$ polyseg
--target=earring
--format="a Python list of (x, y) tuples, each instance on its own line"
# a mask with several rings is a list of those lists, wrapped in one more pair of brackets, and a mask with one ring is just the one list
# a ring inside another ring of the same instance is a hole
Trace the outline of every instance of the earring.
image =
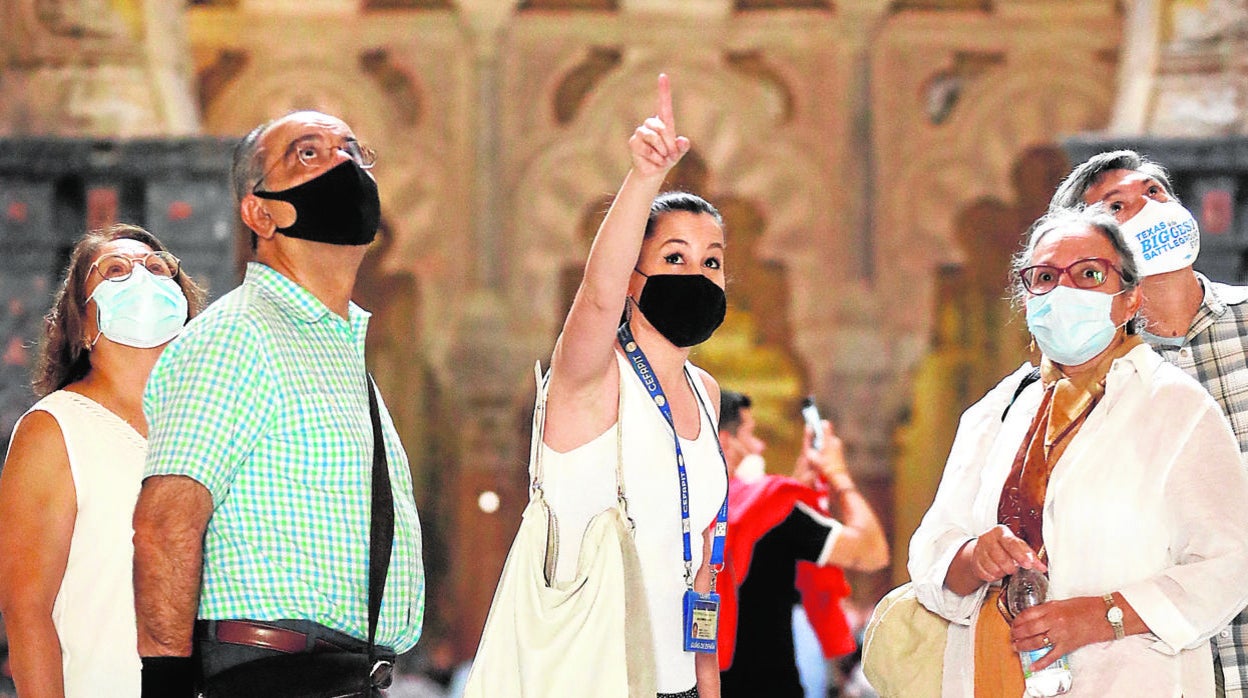
[(1034, 335), (1031, 335), (1029, 343), (1029, 351), (1033, 353), (1037, 352), (1037, 348), (1035, 340)]
[(628, 324), (631, 322), (633, 310), (632, 308), (633, 302), (631, 297), (626, 296), (625, 303), (625, 307), (623, 310), (621, 317), (620, 326)]

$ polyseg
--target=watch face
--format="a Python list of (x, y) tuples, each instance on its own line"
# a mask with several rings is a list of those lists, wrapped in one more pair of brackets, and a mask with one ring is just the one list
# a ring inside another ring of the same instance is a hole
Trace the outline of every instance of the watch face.
[(1107, 615), (1107, 619), (1114, 624), (1122, 623), (1124, 617), (1122, 609), (1118, 607), (1113, 607), (1108, 610)]

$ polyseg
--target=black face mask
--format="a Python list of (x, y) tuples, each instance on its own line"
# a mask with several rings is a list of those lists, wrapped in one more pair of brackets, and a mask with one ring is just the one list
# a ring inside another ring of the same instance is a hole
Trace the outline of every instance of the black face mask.
[(723, 322), (726, 312), (726, 298), (724, 290), (703, 274), (677, 274), (645, 276), (647, 280), (637, 303), (638, 307), (647, 320), (666, 338), (678, 347), (690, 347), (706, 341)]
[(380, 222), (380, 205), (377, 183), (353, 160), (348, 160), (313, 179), (282, 191), (253, 191), (257, 197), (290, 203), (296, 210), (296, 220), (288, 228), (277, 227), (277, 232), (293, 238), (340, 245), (364, 245), (373, 241)]

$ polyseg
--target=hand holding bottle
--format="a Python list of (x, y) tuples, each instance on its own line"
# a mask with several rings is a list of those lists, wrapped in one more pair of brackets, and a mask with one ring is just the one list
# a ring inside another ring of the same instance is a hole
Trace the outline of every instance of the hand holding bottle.
[[(1016, 645), (1024, 675), (1027, 696), (1041, 698), (1063, 694), (1070, 689), (1073, 678), (1065, 650), (1054, 643), (1048, 634), (1043, 633), (1038, 647), (1020, 648)], [(1005, 598), (1005, 605), (1016, 621), (1025, 613), (1044, 604), (1048, 598), (1049, 580), (1043, 573), (1032, 569), (1022, 568), (1010, 576), (1002, 594)]]
[(1047, 567), (1025, 541), (1015, 536), (1006, 525), (997, 525), (977, 538), (971, 559), (973, 568), (979, 578), (983, 581), (989, 583), (997, 581), (1015, 572), (1021, 568), (1047, 572)]
[[(1011, 624), (1011, 637), (1016, 651), (1029, 651), (1052, 645), (1053, 651), (1032, 665), (1037, 671), (1045, 668), (1058, 658), (1086, 645), (1114, 640), (1113, 628), (1106, 619), (1106, 607), (1101, 597), (1089, 596), (1046, 602), (1020, 612)], [(1118, 605), (1124, 611), (1127, 634), (1139, 632), (1146, 628), (1127, 602), (1120, 599)]]

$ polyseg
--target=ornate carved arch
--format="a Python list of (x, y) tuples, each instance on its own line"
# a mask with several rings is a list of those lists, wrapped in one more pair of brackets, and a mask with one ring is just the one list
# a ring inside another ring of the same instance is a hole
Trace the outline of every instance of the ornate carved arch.
[(754, 252), (784, 263), (789, 269), (794, 316), (816, 315), (822, 308), (811, 289), (826, 288), (826, 267), (817, 261), (837, 252), (819, 245), (820, 240), (843, 238), (826, 232), (835, 227), (826, 201), (840, 197), (825, 168), (797, 129), (777, 127), (777, 118), (783, 113), (782, 97), (766, 85), (722, 70), (708, 59), (695, 64), (666, 62), (660, 57), (625, 56), (619, 70), (605, 78), (555, 144), (535, 150), (536, 155), (523, 169), (514, 198), (515, 249), (520, 250), (520, 260), (509, 280), (512, 292), (528, 300), (525, 311), (531, 317), (529, 339), (537, 350), (547, 348), (559, 325), (559, 269), (583, 263), (588, 247), (575, 235), (586, 205), (615, 190), (628, 165), (624, 143), (652, 97), (640, 94), (639, 85), (649, 87), (659, 70), (669, 70), (677, 76), (675, 106), (679, 130), (692, 135), (695, 150), (710, 167), (709, 193), (731, 194), (756, 202), (766, 219), (766, 231)]
[[(305, 57), (287, 62), (253, 62), (219, 90), (211, 104), (205, 105), (205, 125), (210, 132), (240, 135), (264, 121), (294, 109), (313, 108), (341, 117), (382, 154), (378, 169), (383, 216), (392, 239), (380, 261), (380, 269), (390, 274), (402, 270), (430, 283), (422, 286), (422, 307), (427, 309), (448, 301), (454, 290), (436, 282), (441, 262), (458, 244), (454, 226), (439, 226), (437, 222), (457, 219), (448, 213), (458, 203), (449, 196), (454, 179), (449, 173), (451, 143), (443, 139), (422, 139), (417, 136), (423, 125), (409, 123), (408, 117), (386, 107), (391, 102), (383, 83), (370, 80), (356, 64), (336, 62), (311, 63)], [(424, 324), (441, 321), (436, 313), (420, 312)], [(422, 86), (412, 78), (409, 88), (415, 93), (423, 92)], [(467, 232), (466, 215), (459, 215), (459, 226)], [(416, 336), (434, 336), (419, 331)]]
[[(906, 271), (897, 282), (907, 285), (907, 293), (888, 295), (925, 309), (931, 308), (934, 272), (941, 265), (962, 263), (976, 251), (961, 247), (954, 234), (955, 217), (972, 202), (988, 198), (1011, 202), (1017, 198), (1012, 170), (1021, 155), (1034, 146), (1055, 142), (1061, 135), (1096, 129), (1106, 124), (1112, 104), (1112, 81), (1104, 78), (1109, 69), (1089, 70), (1087, 64), (1050, 65), (1047, 69), (1003, 75), (1000, 80), (973, 86), (964, 97), (963, 107), (953, 114), (948, 127), (928, 131), (928, 138), (914, 150), (930, 154), (899, 171), (897, 190), (884, 213), (879, 233), (887, 238), (880, 248)], [(901, 330), (925, 338), (930, 330), (930, 313), (911, 314), (914, 324)]]

